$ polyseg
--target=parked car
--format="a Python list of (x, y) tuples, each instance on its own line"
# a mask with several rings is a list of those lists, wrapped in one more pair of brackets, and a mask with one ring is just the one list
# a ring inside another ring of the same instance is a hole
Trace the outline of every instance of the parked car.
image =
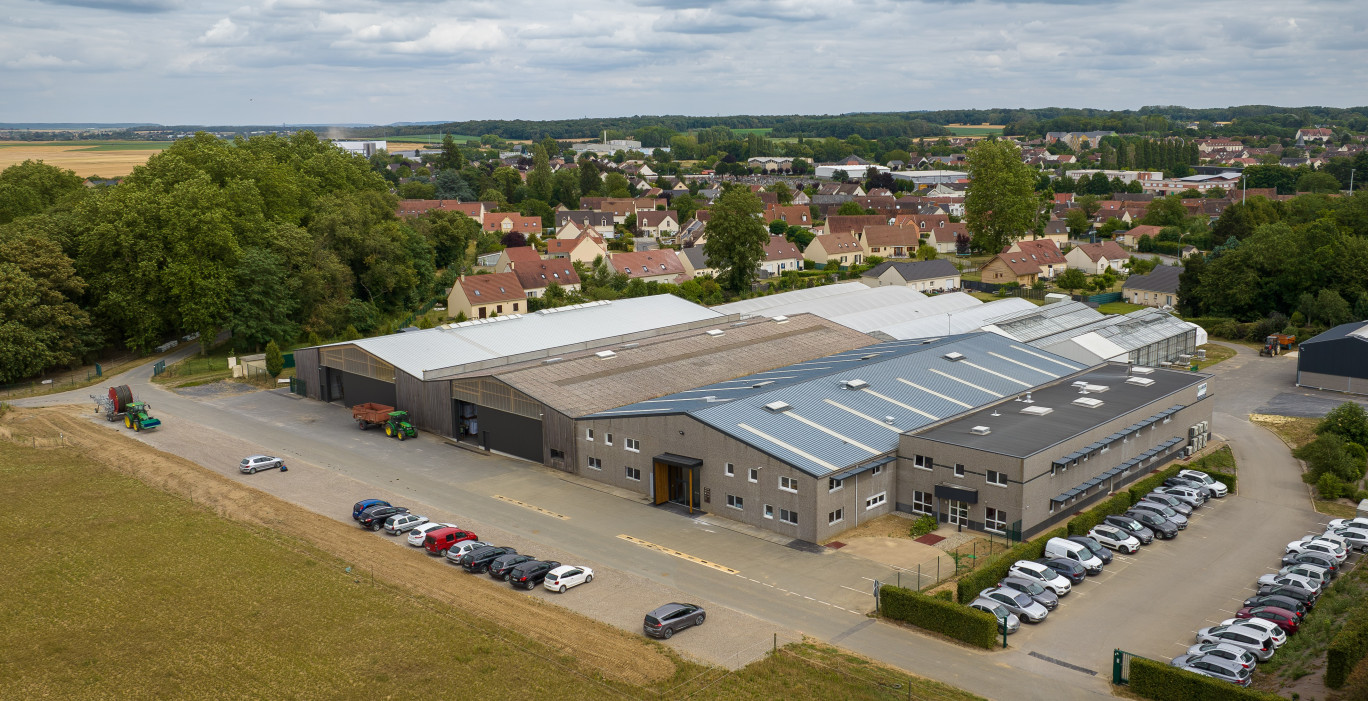
[(702, 607), (694, 604), (682, 603), (671, 603), (660, 607), (646, 614), (643, 625), (644, 632), (649, 636), (670, 639), (676, 631), (692, 626), (700, 626), (705, 622), (706, 613)]
[(1361, 552), (1368, 552), (1368, 531), (1348, 528), (1336, 530), (1327, 530), (1316, 538), (1336, 543), (1347, 552), (1357, 548)]
[(1096, 575), (1102, 573), (1104, 564), (1086, 545), (1074, 542), (1065, 538), (1052, 538), (1047, 541), (1044, 552), (1046, 558), (1067, 560), (1081, 566), (1087, 575)]
[(1206, 500), (1204, 494), (1189, 486), (1171, 486), (1165, 485), (1154, 489), (1152, 493), (1162, 494), (1172, 496), (1184, 502), (1194, 509), (1201, 506)]
[(1228, 492), (1227, 486), (1223, 483), (1215, 479), (1205, 472), (1194, 470), (1180, 470), (1178, 476), (1197, 482), (1204, 485), (1211, 490), (1212, 494), (1215, 498), (1222, 498), (1226, 496)]
[(477, 574), (487, 571), (492, 563), (498, 558), (504, 555), (516, 554), (516, 550), (511, 547), (488, 546), (470, 551), (461, 557), (460, 564), (466, 571)]
[(1009, 611), (1002, 604), (989, 599), (977, 598), (969, 604), (970, 607), (993, 614), (998, 619), (999, 631), (1010, 634), (1020, 630), (1020, 619)]
[(1048, 611), (1045, 607), (1026, 594), (1011, 588), (999, 587), (991, 587), (981, 591), (978, 598), (991, 600), (1001, 604), (1020, 619), (1029, 623), (1039, 623), (1047, 617)]
[(1058, 596), (1066, 596), (1072, 588), (1068, 578), (1062, 576), (1052, 568), (1028, 560), (1018, 560), (1008, 569), (1008, 575), (1035, 581), (1054, 592)]
[(406, 513), (390, 516), (384, 523), (384, 530), (391, 535), (396, 535), (400, 534), (427, 523), (430, 519), (425, 516)]
[(1286, 547), (1285, 553), (1319, 552), (1334, 558), (1336, 563), (1342, 563), (1347, 557), (1347, 552), (1340, 546), (1330, 541), (1320, 539), (1315, 536), (1305, 536), (1300, 540), (1291, 542)]
[(1187, 652), (1188, 655), (1198, 656), (1207, 655), (1214, 657), (1218, 657), (1239, 663), (1247, 669), (1253, 669), (1258, 661), (1248, 650), (1224, 643), (1198, 643), (1190, 647)]
[(493, 544), (478, 540), (468, 540), (456, 544), (447, 550), (445, 557), (452, 565), (459, 565), (463, 556), (477, 549), (491, 546)]
[(1126, 512), (1125, 516), (1132, 518), (1151, 530), (1156, 536), (1162, 539), (1175, 539), (1179, 530), (1176, 524), (1153, 512), (1132, 509)]
[(1152, 491), (1143, 497), (1141, 501), (1148, 501), (1165, 505), (1182, 515), (1186, 517), (1192, 514), (1194, 507), (1180, 499), (1172, 495), (1163, 493), (1156, 491)]
[(543, 581), (550, 571), (560, 566), (560, 562), (552, 561), (529, 560), (514, 566), (510, 571), (507, 580), (513, 587), (523, 587), (528, 590), (532, 590)]
[(1246, 650), (1255, 656), (1261, 662), (1271, 658), (1275, 650), (1272, 640), (1265, 632), (1245, 626), (1234, 626), (1227, 624), (1223, 624), (1200, 629), (1196, 635), (1196, 643), (1224, 643)]
[(1338, 576), (1338, 562), (1332, 557), (1323, 553), (1315, 552), (1286, 553), (1281, 561), (1282, 565), (1312, 565), (1322, 568), (1332, 578)]
[(1037, 563), (1049, 567), (1057, 572), (1069, 580), (1071, 584), (1076, 584), (1081, 582), (1087, 577), (1087, 571), (1084, 566), (1072, 560), (1061, 558), (1053, 558), (1043, 557), (1034, 561)]
[(444, 556), (449, 549), (463, 542), (468, 541), (478, 540), (478, 536), (472, 532), (457, 528), (436, 529), (425, 535), (424, 546), (429, 554)]
[(1084, 546), (1105, 565), (1111, 563), (1113, 559), (1112, 553), (1093, 538), (1088, 536), (1069, 536), (1066, 539)]
[(1351, 519), (1333, 519), (1328, 522), (1328, 528), (1337, 529), (1347, 527), (1357, 527), (1361, 529), (1368, 529), (1368, 517), (1358, 517)]
[(1318, 596), (1322, 593), (1325, 580), (1304, 575), (1280, 572), (1267, 574), (1260, 576), (1255, 587), (1274, 587), (1285, 586), (1298, 588)]
[(1271, 595), (1256, 595), (1248, 598), (1243, 602), (1244, 607), (1259, 607), (1264, 606), (1282, 609), (1294, 613), (1299, 620), (1303, 618), (1308, 611), (1304, 603), (1286, 596), (1269, 594)]
[(1120, 515), (1108, 515), (1103, 520), (1104, 524), (1115, 526), (1137, 538), (1142, 545), (1149, 545), (1153, 540), (1155, 535), (1153, 531), (1135, 519), (1128, 516)]
[(1256, 596), (1280, 596), (1292, 599), (1302, 603), (1308, 611), (1314, 608), (1316, 597), (1315, 595), (1298, 587), (1285, 586), (1261, 586), (1256, 592)]
[(1154, 513), (1158, 516), (1172, 523), (1180, 530), (1185, 530), (1188, 524), (1188, 519), (1182, 514), (1162, 503), (1146, 500), (1142, 500), (1132, 505), (1131, 510), (1138, 511), (1146, 511)]
[(408, 509), (404, 507), (375, 505), (364, 509), (357, 520), (360, 525), (373, 531), (380, 530), (388, 518), (397, 514), (408, 513)]
[(353, 520), (359, 520), (361, 514), (364, 510), (373, 506), (391, 506), (388, 502), (377, 499), (367, 499), (358, 502), (354, 505), (352, 514)]
[(1058, 596), (1051, 590), (1042, 585), (1038, 580), (1033, 580), (1020, 577), (1010, 576), (1005, 578), (998, 583), (999, 587), (1009, 588), (1026, 594), (1048, 610), (1053, 610), (1058, 606), (1059, 600)]
[(1252, 681), (1250, 669), (1243, 667), (1240, 663), (1218, 657), (1182, 655), (1172, 661), (1173, 666), (1192, 672), (1235, 684), (1242, 687), (1248, 687)]
[(284, 464), (282, 459), (274, 456), (254, 455), (242, 459), (239, 468), (241, 473), (254, 474), (260, 470), (278, 468), (282, 471), (286, 471)]
[(1319, 591), (1328, 585), (1330, 577), (1328, 572), (1319, 566), (1307, 564), (1284, 565), (1275, 576), (1284, 575), (1302, 577), (1315, 586), (1313, 588)]
[(1204, 502), (1214, 497), (1214, 490), (1209, 487), (1204, 483), (1194, 479), (1176, 475), (1169, 478), (1164, 481), (1164, 486), (1171, 486), (1186, 487), (1195, 491), (1201, 495)]
[(1275, 649), (1286, 643), (1288, 634), (1273, 622), (1258, 618), (1231, 618), (1222, 621), (1221, 625), (1228, 625), (1237, 627), (1244, 626), (1266, 633)]
[(503, 581), (507, 581), (509, 573), (515, 566), (534, 559), (532, 556), (523, 554), (509, 553), (498, 557), (491, 561), (487, 567), (486, 570), (490, 577)]
[(560, 593), (564, 593), (566, 589), (593, 581), (593, 572), (590, 568), (579, 566), (561, 566), (553, 569), (546, 574), (544, 582), (545, 588)]
[(409, 530), (407, 538), (408, 544), (415, 547), (422, 547), (424, 539), (427, 533), (442, 528), (456, 528), (455, 524), (429, 522)]
[(1136, 553), (1140, 548), (1141, 544), (1139, 540), (1129, 532), (1108, 524), (1099, 524), (1089, 531), (1088, 536), (1098, 542), (1105, 547), (1128, 553)]

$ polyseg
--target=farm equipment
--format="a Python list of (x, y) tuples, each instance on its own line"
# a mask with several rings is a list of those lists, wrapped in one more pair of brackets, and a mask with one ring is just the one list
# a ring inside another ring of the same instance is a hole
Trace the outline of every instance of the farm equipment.
[(1274, 334), (1266, 337), (1264, 344), (1260, 351), (1260, 356), (1267, 356), (1271, 357), (1280, 355), (1282, 351), (1290, 349), (1292, 344), (1296, 342), (1296, 337), (1284, 334)]
[(376, 403), (364, 403), (353, 406), (353, 417), (361, 430), (366, 430), (372, 426), (383, 426), (386, 435), (390, 437), (396, 437), (400, 440), (416, 437), (416, 430), (408, 420), (408, 413), (390, 406)]
[(124, 415), (124, 422), (126, 427), (131, 428), (136, 432), (152, 429), (161, 425), (160, 420), (150, 415), (150, 405), (143, 402), (134, 402), (129, 404)]
[(106, 396), (102, 397), (90, 395), (96, 404), (96, 413), (104, 413), (106, 420), (112, 422), (122, 415), (125, 426), (136, 431), (155, 428), (162, 423), (150, 415), (150, 405), (134, 401), (131, 390), (126, 384), (109, 388)]

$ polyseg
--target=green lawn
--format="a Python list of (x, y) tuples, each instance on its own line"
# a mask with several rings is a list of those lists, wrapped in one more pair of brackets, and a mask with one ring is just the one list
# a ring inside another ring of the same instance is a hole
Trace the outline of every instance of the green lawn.
[(985, 128), (987, 127), (962, 127), (958, 126), (952, 127), (947, 126), (946, 129), (956, 136), (979, 136), (1000, 135), (1003, 129), (999, 127)]
[(1143, 305), (1121, 302), (1113, 302), (1100, 305), (1098, 311), (1104, 314), (1111, 314), (1120, 315), (1147, 308)]
[(1203, 370), (1217, 363), (1235, 356), (1236, 351), (1227, 347), (1215, 344), (1206, 344), (1197, 348), (1206, 351), (1206, 360), (1197, 361), (1199, 371)]

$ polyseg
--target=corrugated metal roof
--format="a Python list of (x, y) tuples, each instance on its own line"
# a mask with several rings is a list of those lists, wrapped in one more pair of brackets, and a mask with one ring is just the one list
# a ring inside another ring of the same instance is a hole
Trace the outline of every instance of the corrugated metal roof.
[(883, 327), (880, 331), (895, 339), (914, 339), (949, 334), (960, 334), (979, 330), (990, 319), (1039, 308), (1028, 300), (1016, 297), (1009, 297), (975, 306), (967, 305), (961, 308)]
[(1067, 332), (1104, 319), (1104, 315), (1083, 303), (1075, 301), (1063, 301), (1026, 310), (987, 320), (985, 326), (990, 325), (1015, 339), (1032, 343), (1039, 339), (1063, 332)]
[(843, 283), (740, 301), (715, 307), (718, 312), (771, 317), (810, 313), (865, 333), (878, 331), (910, 321), (983, 306), (980, 300), (964, 293), (952, 293), (929, 296), (905, 286), (869, 287), (861, 283)]

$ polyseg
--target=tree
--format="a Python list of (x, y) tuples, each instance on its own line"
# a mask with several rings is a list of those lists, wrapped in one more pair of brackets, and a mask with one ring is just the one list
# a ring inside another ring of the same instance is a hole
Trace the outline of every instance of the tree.
[(55, 242), (35, 236), (7, 236), (0, 231), (0, 383), (10, 383), (38, 374), (54, 366), (77, 364), (86, 352), (95, 349), (100, 338), (93, 328), (89, 315), (76, 304), (86, 289), (86, 284), (76, 272), (72, 262)]
[(455, 267), (459, 270), (465, 270), (467, 252), (470, 246), (478, 237), (482, 227), (480, 223), (460, 212), (453, 212), (438, 210), (430, 210), (422, 216), (411, 220), (412, 225), (428, 242), (434, 252), (434, 264), (439, 268)]
[(412, 181), (404, 183), (398, 188), (400, 196), (406, 199), (433, 199), (436, 195), (436, 188), (433, 184)]
[(837, 215), (841, 216), (862, 215), (865, 213), (863, 208), (855, 200), (849, 200), (841, 204), (836, 213)]
[(810, 164), (806, 159), (800, 158), (795, 158), (792, 163), (792, 173), (796, 175), (806, 175), (810, 170)]
[(586, 156), (582, 156), (577, 163), (581, 196), (585, 197), (597, 195), (602, 192), (603, 180), (597, 162)]
[(291, 319), (299, 303), (288, 277), (286, 267), (281, 257), (270, 251), (259, 247), (244, 248), (232, 273), (233, 284), (229, 296), (229, 318), (225, 326), (231, 333), (236, 347), (242, 350), (259, 349), (261, 345), (275, 338), (290, 340), (297, 335), (299, 326)]
[(1071, 293), (1075, 290), (1086, 288), (1089, 283), (1087, 276), (1083, 271), (1075, 268), (1069, 268), (1059, 274), (1055, 279), (1056, 286)]
[(1336, 326), (1352, 320), (1352, 311), (1349, 305), (1338, 292), (1332, 289), (1321, 289), (1317, 297), (1315, 318), (1329, 326)]
[(630, 183), (624, 175), (616, 172), (612, 172), (607, 174), (604, 178), (603, 183), (603, 192), (607, 197), (622, 198), (632, 197), (632, 195)]
[(534, 147), (533, 167), (527, 177), (527, 185), (533, 198), (546, 202), (550, 202), (552, 195), (552, 174), (549, 164), (549, 159), (545, 148), (539, 144)]
[(968, 151), (970, 186), (965, 200), (966, 224), (975, 242), (982, 250), (998, 251), (1031, 230), (1037, 218), (1037, 199), (1034, 193), (1032, 170), (1021, 161), (1019, 149), (1009, 141), (983, 140)]
[(1340, 436), (1346, 441), (1360, 445), (1368, 445), (1368, 411), (1358, 404), (1353, 402), (1345, 402), (1329, 412), (1316, 427), (1315, 431), (1319, 434), (1332, 433)]
[(433, 183), (435, 187), (434, 196), (439, 199), (453, 199), (465, 202), (474, 200), (475, 196), (470, 187), (455, 169), (444, 169), (434, 178)]
[(280, 349), (274, 340), (270, 340), (266, 346), (265, 355), (266, 371), (274, 378), (278, 377), (284, 369), (284, 360)]
[(1100, 210), (1100, 198), (1092, 194), (1085, 194), (1075, 198), (1075, 202), (1089, 220)]
[(772, 236), (777, 236), (784, 235), (788, 228), (788, 224), (782, 220), (776, 219), (769, 223), (768, 229)]
[(725, 288), (737, 293), (749, 290), (759, 262), (763, 259), (765, 247), (769, 240), (769, 235), (758, 215), (763, 212), (763, 205), (757, 196), (747, 188), (733, 187), (723, 192), (711, 209), (711, 218), (705, 226), (706, 241), (704, 251), (708, 264), (718, 270), (718, 281)]
[(441, 152), (437, 162), (438, 166), (443, 170), (458, 171), (466, 166), (466, 160), (459, 145), (455, 142), (454, 137), (450, 134), (445, 134), (442, 141)]
[(523, 184), (522, 176), (517, 169), (503, 165), (492, 172), (491, 177), (503, 195), (506, 202), (516, 203), (515, 193), (518, 187)]
[(963, 233), (957, 233), (955, 238), (956, 252), (959, 255), (968, 255), (971, 251), (971, 238), (967, 235)]
[(579, 209), (580, 201), (580, 180), (573, 170), (569, 168), (562, 168), (554, 173), (552, 177), (552, 196), (551, 203), (563, 205), (567, 208), (573, 210)]
[(1295, 189), (1299, 192), (1324, 193), (1336, 193), (1340, 191), (1340, 184), (1338, 179), (1330, 173), (1318, 171), (1314, 171), (1301, 176), (1297, 181)]
[(916, 249), (916, 256), (921, 260), (933, 260), (937, 257), (938, 253), (937, 249), (932, 245), (923, 243)]
[(686, 193), (677, 195), (670, 199), (670, 207), (676, 211), (681, 225), (694, 217), (698, 208), (697, 203), (692, 195)]
[(527, 239), (523, 233), (516, 231), (511, 231), (500, 237), (500, 244), (506, 248), (515, 248), (527, 246)]
[(5, 169), (0, 174), (0, 224), (4, 224), (23, 216), (37, 214), (46, 210), (61, 201), (73, 199), (85, 193), (84, 181), (71, 171), (48, 165), (40, 161), (27, 160), (22, 163)]
[(781, 206), (786, 206), (792, 203), (793, 196), (792, 192), (786, 183), (780, 181), (767, 186), (766, 189), (775, 194)]
[(849, 181), (849, 177), (848, 172), (844, 169), (835, 169), (832, 174), (832, 180), (838, 183), (845, 183)]
[(1141, 219), (1141, 223), (1149, 225), (1166, 226), (1177, 226), (1182, 224), (1187, 215), (1187, 210), (1182, 201), (1182, 195), (1169, 195), (1165, 197), (1157, 198), (1151, 201), (1146, 209), (1146, 213)]
[(1083, 210), (1079, 209), (1069, 209), (1065, 215), (1065, 221), (1071, 238), (1080, 238), (1086, 235), (1092, 226), (1089, 218)]

